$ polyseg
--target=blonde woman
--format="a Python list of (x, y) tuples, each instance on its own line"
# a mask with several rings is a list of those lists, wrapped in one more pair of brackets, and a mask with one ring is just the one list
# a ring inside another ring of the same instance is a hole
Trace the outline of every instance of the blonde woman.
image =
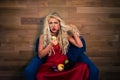
[(44, 22), (44, 26), (42, 35), (40, 35), (38, 51), (38, 54), (39, 58), (43, 58), (43, 57), (47, 56), (46, 62), (43, 64), (41, 64), (39, 68), (36, 76), (37, 80), (70, 80), (88, 80), (89, 78), (89, 70), (87, 64), (86, 64), (82, 62), (81, 63), (75, 62), (71, 60), (69, 60), (66, 54), (68, 50), (69, 46), (69, 42), (70, 43), (79, 48), (83, 47), (82, 41), (79, 38), (79, 33), (76, 29), (75, 31), (70, 27), (74, 27), (73, 25), (69, 26), (65, 24), (65, 23), (60, 16), (56, 13), (52, 13), (47, 16), (46, 17)]

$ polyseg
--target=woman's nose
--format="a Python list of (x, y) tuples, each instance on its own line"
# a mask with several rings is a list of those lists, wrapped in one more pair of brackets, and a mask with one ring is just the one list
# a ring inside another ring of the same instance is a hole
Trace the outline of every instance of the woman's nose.
[(55, 24), (52, 24), (53, 27), (55, 27)]

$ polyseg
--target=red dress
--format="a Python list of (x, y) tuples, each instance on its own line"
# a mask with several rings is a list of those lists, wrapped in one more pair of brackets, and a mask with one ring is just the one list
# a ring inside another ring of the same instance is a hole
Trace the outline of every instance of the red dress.
[(75, 64), (74, 67), (69, 70), (65, 71), (65, 70), (57, 72), (51, 70), (51, 66), (57, 65), (61, 63), (65, 63), (63, 62), (67, 59), (66, 55), (62, 54), (60, 49), (59, 45), (57, 45), (53, 47), (55, 52), (55, 54), (53, 53), (50, 57), (49, 55), (45, 63), (41, 65), (40, 66), (39, 68), (36, 76), (37, 80), (88, 80), (89, 78), (89, 69), (87, 65), (88, 64), (82, 63), (84, 62), (80, 63), (80, 62)]

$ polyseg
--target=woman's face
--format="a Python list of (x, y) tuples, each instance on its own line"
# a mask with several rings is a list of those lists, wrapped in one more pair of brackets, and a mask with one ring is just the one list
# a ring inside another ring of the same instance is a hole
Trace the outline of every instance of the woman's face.
[(60, 23), (58, 19), (54, 18), (50, 18), (48, 21), (49, 27), (52, 33), (57, 33), (59, 31), (60, 27)]

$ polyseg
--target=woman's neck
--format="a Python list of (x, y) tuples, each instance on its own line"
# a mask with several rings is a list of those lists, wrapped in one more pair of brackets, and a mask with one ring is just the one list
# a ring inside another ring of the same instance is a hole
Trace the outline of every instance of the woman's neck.
[(52, 33), (52, 36), (56, 36), (57, 38), (58, 34), (59, 33)]

